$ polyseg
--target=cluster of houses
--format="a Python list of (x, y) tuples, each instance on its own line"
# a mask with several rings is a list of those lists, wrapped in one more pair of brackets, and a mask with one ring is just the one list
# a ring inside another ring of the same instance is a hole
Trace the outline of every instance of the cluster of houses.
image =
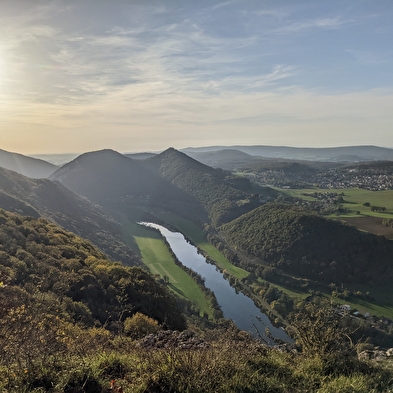
[(337, 313), (342, 316), (349, 315), (358, 318), (366, 319), (370, 322), (372, 327), (381, 329), (386, 330), (391, 327), (393, 328), (393, 320), (385, 317), (379, 317), (372, 315), (368, 312), (362, 313), (354, 309), (348, 304), (343, 304), (338, 306)]
[(316, 172), (308, 171), (295, 173), (282, 170), (275, 170), (271, 169), (256, 172), (254, 179), (260, 184), (283, 188), (304, 188), (311, 185), (324, 189), (360, 188), (374, 191), (381, 190), (388, 190), (393, 189), (393, 162), (391, 166), (367, 166), (365, 167), (361, 166), (354, 168), (341, 168), (330, 169), (326, 171)]

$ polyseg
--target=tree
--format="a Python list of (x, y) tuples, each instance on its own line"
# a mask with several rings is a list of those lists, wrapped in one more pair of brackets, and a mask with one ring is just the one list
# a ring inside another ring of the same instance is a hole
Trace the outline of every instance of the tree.
[(337, 308), (325, 298), (318, 298), (318, 302), (309, 302), (302, 304), (298, 310), (293, 314), (291, 324), (294, 330), (296, 340), (301, 346), (304, 354), (312, 356), (318, 356), (325, 359), (333, 355), (340, 354), (341, 357), (353, 352), (354, 348), (347, 329), (343, 327), (341, 321), (343, 317), (337, 313)]

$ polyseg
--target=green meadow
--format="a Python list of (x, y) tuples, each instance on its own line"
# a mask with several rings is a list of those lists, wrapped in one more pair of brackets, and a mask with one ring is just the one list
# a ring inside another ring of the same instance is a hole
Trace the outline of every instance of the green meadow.
[(131, 241), (138, 246), (143, 262), (149, 269), (153, 275), (158, 275), (169, 282), (168, 288), (182, 298), (190, 300), (202, 313), (207, 313), (211, 319), (213, 316), (213, 310), (210, 304), (207, 300), (204, 294), (197, 284), (185, 271), (175, 264), (173, 257), (160, 234), (152, 230), (124, 220), (123, 222), (124, 234), (126, 238), (132, 237)]
[(191, 221), (178, 216), (172, 213), (162, 212), (155, 212), (156, 215), (162, 220), (174, 227), (193, 243), (197, 248), (205, 252), (210, 258), (216, 262), (216, 265), (225, 270), (231, 275), (239, 279), (246, 277), (250, 274), (246, 271), (233, 265), (218, 249), (208, 242), (202, 230), (195, 224)]
[[(307, 200), (316, 200), (312, 197), (303, 195), (305, 193), (322, 192), (320, 193), (329, 192), (344, 193), (344, 201), (343, 206), (349, 209), (349, 213), (344, 214), (340, 214), (340, 217), (356, 217), (363, 216), (387, 218), (393, 218), (393, 190), (373, 191), (356, 188), (336, 189), (321, 189), (317, 188), (295, 189), (284, 189), (274, 188), (278, 191), (288, 196), (301, 198)], [(370, 206), (381, 206), (386, 207), (386, 212), (382, 213), (377, 212), (373, 212)], [(369, 206), (364, 206), (365, 203), (369, 203)]]

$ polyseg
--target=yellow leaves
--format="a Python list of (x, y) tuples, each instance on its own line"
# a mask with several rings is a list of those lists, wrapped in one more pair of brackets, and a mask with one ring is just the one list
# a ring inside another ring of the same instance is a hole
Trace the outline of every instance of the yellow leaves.
[(124, 332), (128, 335), (134, 338), (139, 338), (151, 333), (155, 333), (159, 330), (159, 326), (157, 321), (141, 313), (137, 312), (134, 316), (125, 320), (124, 325)]

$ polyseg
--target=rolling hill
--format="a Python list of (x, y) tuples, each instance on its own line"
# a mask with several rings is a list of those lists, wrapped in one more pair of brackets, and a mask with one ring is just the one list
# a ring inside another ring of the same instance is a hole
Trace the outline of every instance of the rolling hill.
[(136, 160), (128, 158), (112, 150), (106, 150), (84, 154), (55, 172), (49, 179), (58, 181), (70, 189), (100, 205), (126, 214), (132, 209), (139, 209), (159, 208), (171, 211), (200, 223), (211, 221), (215, 224), (225, 223), (242, 214), (251, 210), (260, 204), (257, 192), (263, 192), (263, 188), (255, 188), (247, 179), (234, 177), (230, 173), (215, 169), (205, 165), (172, 148), (145, 160)]
[(234, 177), (228, 172), (212, 168), (197, 161), (183, 153), (171, 148), (158, 155), (146, 160), (146, 164), (178, 188), (197, 199), (205, 208), (213, 224), (218, 225), (231, 220), (255, 208), (260, 204), (257, 193), (267, 191), (260, 188), (253, 188), (252, 184), (246, 179)]
[(7, 169), (12, 170), (30, 178), (46, 178), (54, 172), (58, 167), (43, 160), (29, 157), (16, 153), (8, 152), (4, 150), (0, 149), (0, 167)]
[(180, 150), (197, 158), (196, 154), (209, 152), (211, 153), (226, 149), (236, 150), (254, 156), (269, 158), (279, 158), (299, 160), (319, 161), (338, 162), (355, 162), (380, 160), (393, 161), (393, 149), (374, 146), (352, 146), (325, 148), (304, 148), (281, 146), (269, 146), (258, 145), (254, 146), (216, 146), (196, 148), (187, 148)]
[(157, 208), (172, 211), (197, 221), (206, 217), (204, 210), (200, 203), (190, 195), (172, 184), (146, 165), (145, 161), (128, 158), (112, 150), (102, 150), (81, 155), (55, 172), (49, 179), (58, 181), (75, 192), (108, 209), (129, 215), (131, 211), (143, 214), (142, 210), (149, 210), (149, 208)]
[(393, 242), (383, 237), (368, 233), (362, 232), (353, 227), (334, 220), (329, 220), (299, 208), (284, 204), (268, 203), (241, 217), (221, 227), (222, 235), (229, 243), (251, 256), (258, 258), (263, 264), (277, 268), (295, 275), (315, 280), (326, 284), (333, 283), (340, 285), (342, 283), (367, 283), (390, 282), (393, 277), (392, 257), (393, 253)]

